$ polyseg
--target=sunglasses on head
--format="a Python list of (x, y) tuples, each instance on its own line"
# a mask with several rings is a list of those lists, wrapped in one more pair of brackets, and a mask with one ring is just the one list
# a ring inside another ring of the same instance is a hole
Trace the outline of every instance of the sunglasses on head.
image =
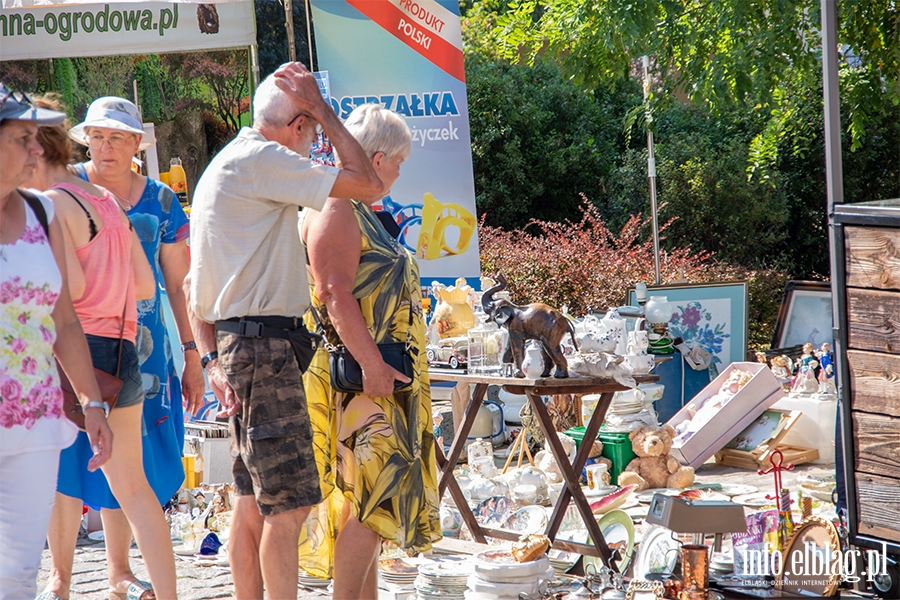
[(20, 104), (26, 104), (33, 107), (35, 106), (33, 101), (23, 92), (8, 90), (0, 99), (0, 106), (4, 105), (8, 99), (12, 98), (15, 101)]

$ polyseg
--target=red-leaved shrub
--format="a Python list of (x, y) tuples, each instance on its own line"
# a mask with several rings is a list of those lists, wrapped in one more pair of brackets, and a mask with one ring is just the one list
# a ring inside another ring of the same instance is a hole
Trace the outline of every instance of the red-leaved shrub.
[[(649, 218), (633, 215), (617, 235), (609, 230), (595, 206), (584, 198), (581, 222), (552, 222), (533, 220), (525, 227), (535, 233), (521, 230), (508, 231), (485, 225), (482, 216), (479, 234), (482, 273), (489, 276), (502, 272), (507, 277), (512, 300), (517, 303), (543, 302), (558, 308), (567, 305), (569, 314), (582, 315), (592, 309), (600, 311), (627, 303), (626, 292), (640, 281), (652, 286), (654, 282), (653, 246)], [(692, 252), (689, 247), (661, 251), (660, 266), (662, 284), (683, 284), (748, 280), (750, 297), (749, 320), (749, 347), (764, 348), (769, 346), (784, 284), (788, 276), (773, 270), (754, 271), (720, 262), (709, 252)], [(662, 233), (673, 219), (659, 227)]]

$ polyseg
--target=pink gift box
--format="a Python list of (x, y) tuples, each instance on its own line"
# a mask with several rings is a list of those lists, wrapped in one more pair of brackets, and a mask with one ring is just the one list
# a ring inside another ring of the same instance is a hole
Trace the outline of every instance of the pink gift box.
[(698, 410), (705, 400), (717, 394), (733, 369), (738, 368), (753, 375), (751, 380), (746, 384), (705, 424), (688, 439), (679, 446), (674, 442), (670, 453), (683, 464), (697, 468), (716, 453), (784, 395), (780, 384), (770, 369), (764, 364), (752, 362), (737, 362), (726, 366), (719, 375), (667, 422), (674, 427), (691, 417), (690, 409)]

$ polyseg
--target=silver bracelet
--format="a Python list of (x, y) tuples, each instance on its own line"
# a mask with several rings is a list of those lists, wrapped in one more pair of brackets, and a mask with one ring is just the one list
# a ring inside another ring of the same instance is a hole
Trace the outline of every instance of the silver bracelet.
[(94, 408), (99, 408), (103, 409), (106, 417), (109, 417), (110, 408), (108, 403), (104, 401), (91, 401), (84, 405), (83, 406), (83, 410)]

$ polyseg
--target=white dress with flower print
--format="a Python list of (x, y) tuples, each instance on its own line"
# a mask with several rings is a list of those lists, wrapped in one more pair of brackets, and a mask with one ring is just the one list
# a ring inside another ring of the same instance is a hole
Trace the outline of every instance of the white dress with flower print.
[[(61, 288), (62, 280), (50, 246), (40, 223), (30, 208), (26, 206), (26, 226), (22, 237), (13, 244), (0, 245), (0, 456), (65, 448), (74, 441), (78, 429), (62, 415), (62, 397), (52, 352), (52, 346), (56, 336), (54, 324), (51, 316)], [(38, 195), (51, 222), (54, 217), (53, 204), (47, 197)]]

